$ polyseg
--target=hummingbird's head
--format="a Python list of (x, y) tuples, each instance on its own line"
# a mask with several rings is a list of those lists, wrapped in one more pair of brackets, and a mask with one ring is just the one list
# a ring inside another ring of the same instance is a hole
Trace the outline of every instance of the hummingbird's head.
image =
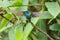
[(28, 11), (24, 11), (24, 14), (28, 20), (29, 19), (31, 18), (31, 13)]
[(27, 14), (29, 14), (29, 11), (24, 11), (25, 16)]

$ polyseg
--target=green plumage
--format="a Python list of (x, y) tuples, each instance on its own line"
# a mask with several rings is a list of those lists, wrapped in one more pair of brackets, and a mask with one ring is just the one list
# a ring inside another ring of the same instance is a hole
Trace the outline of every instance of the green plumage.
[(31, 13), (27, 11), (24, 12), (24, 13), (27, 19), (30, 19), (31, 17)]

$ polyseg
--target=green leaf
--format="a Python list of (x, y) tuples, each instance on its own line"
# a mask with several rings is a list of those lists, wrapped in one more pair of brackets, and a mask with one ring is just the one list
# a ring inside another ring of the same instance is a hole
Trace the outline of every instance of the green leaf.
[(9, 31), (9, 40), (23, 40), (24, 38), (23, 26), (20, 24), (18, 26), (17, 24), (17, 28), (16, 25), (14, 25), (16, 27), (14, 28)]
[[(37, 27), (39, 27), (42, 31), (46, 32), (46, 26), (44, 22), (44, 20), (41, 19), (38, 20), (38, 22), (37, 22)], [(38, 36), (37, 38), (40, 40), (47, 40), (47, 36), (46, 35), (40, 32), (40, 33), (39, 32), (35, 34)], [(44, 38), (42, 39), (42, 38)], [(39, 35), (39, 36), (38, 35)]]
[(48, 11), (45, 11), (41, 13), (40, 18), (41, 19), (49, 19), (53, 17)]
[(60, 8), (58, 2), (46, 2), (45, 4), (48, 10), (54, 18), (59, 14), (60, 10)]
[(9, 40), (15, 40), (14, 29), (12, 29), (8, 32)]
[[(0, 29), (4, 27), (8, 24), (9, 20), (7, 20), (4, 18), (3, 18), (0, 25)], [(7, 14), (4, 16), (8, 19), (14, 18), (13, 17), (13, 15), (11, 14)]]
[(60, 4), (60, 0), (58, 0), (59, 2)]
[(46, 26), (43, 20), (41, 19), (39, 19), (37, 23), (37, 26), (44, 31), (46, 31)]
[(59, 31), (60, 33), (60, 25), (58, 24), (52, 24), (54, 25), (50, 25), (49, 29), (53, 31)]
[(0, 33), (1, 33), (9, 28), (11, 28), (13, 24), (8, 24), (8, 25), (4, 27), (1, 29), (0, 28)]
[(36, 0), (30, 0), (30, 3), (33, 4), (37, 4), (39, 2)]
[(57, 23), (60, 24), (60, 19), (56, 19)]
[(26, 39), (29, 35), (31, 32), (33, 28), (31, 24), (29, 22), (25, 28), (24, 33), (25, 33), (24, 40), (26, 40)]
[[(19, 6), (19, 8), (22, 4), (22, 1), (24, 0), (17, 0), (11, 5), (12, 7), (15, 6), (13, 7)], [(13, 2), (13, 1), (12, 0), (12, 2)]]
[[(28, 10), (28, 6), (21, 6), (20, 9), (22, 11), (27, 11)], [(23, 0), (22, 5), (28, 5), (29, 4), (29, 0)]]
[(1, 1), (3, 0), (0, 0)]
[(21, 20), (20, 18), (21, 22), (27, 23), (26, 22), (26, 17), (25, 16), (21, 16)]
[[(28, 23), (25, 28), (24, 33), (25, 33), (24, 40), (27, 38), (33, 29), (32, 25), (30, 24), (32, 23)], [(39, 18), (32, 18), (31, 20), (34, 24), (34, 26), (37, 22)]]
[(46, 36), (42, 33), (41, 32), (37, 32), (36, 35), (38, 36), (36, 36), (38, 40), (47, 40)]
[(3, 0), (5, 1), (0, 1), (0, 7), (6, 7), (10, 6), (15, 2), (13, 1), (14, 2), (5, 0)]
[(14, 32), (16, 40), (23, 40), (25, 35), (24, 36), (23, 27), (22, 25), (18, 25), (15, 30)]
[(38, 38), (33, 34), (29, 35), (31, 36), (33, 40), (38, 40)]

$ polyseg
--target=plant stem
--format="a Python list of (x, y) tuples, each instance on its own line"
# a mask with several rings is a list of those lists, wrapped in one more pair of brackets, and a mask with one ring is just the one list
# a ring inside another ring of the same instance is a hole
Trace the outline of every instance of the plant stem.
[(35, 29), (36, 27), (36, 31), (37, 29), (40, 33), (41, 32), (46, 35), (49, 39), (54, 40), (52, 37), (45, 32), (40, 29), (36, 26), (30, 21), (30, 22)]
[(2, 15), (0, 14), (1, 17), (5, 18), (5, 19), (13, 24), (15, 23), (13, 22)]
[(31, 4), (27, 5), (22, 5), (10, 6), (8, 7), (15, 7), (18, 6), (16, 7), (23, 6), (41, 6), (43, 4)]

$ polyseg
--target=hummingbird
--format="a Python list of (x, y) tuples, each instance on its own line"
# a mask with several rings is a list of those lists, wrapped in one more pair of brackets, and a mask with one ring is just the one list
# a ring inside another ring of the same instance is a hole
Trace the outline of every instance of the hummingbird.
[(32, 24), (34, 27), (34, 25), (31, 21), (31, 17), (39, 17), (41, 14), (41, 12), (33, 12), (25, 11), (15, 10), (10, 11), (14, 14), (21, 15), (26, 17), (26, 22), (24, 26), (26, 26), (26, 25), (28, 22)]
[(31, 21), (31, 17), (37, 17), (41, 16), (42, 13), (40, 12), (35, 12), (25, 11), (15, 10), (11, 10), (12, 14), (15, 14), (20, 16), (21, 15), (26, 17), (26, 23), (22, 22), (22, 25), (23, 23), (25, 27), (27, 24), (28, 23), (30, 23), (34, 26), (32, 22)]
[(31, 21), (31, 17), (39, 17), (41, 14), (41, 12), (34, 12), (24, 11), (16, 10), (12, 10), (10, 11), (14, 14), (25, 16), (27, 20), (28, 19), (30, 21)]
[[(39, 12), (32, 12), (26, 11), (14, 10), (10, 10), (13, 15), (15, 16), (15, 14), (23, 16), (27, 17), (26, 18), (26, 22), (30, 22), (31, 21), (31, 17), (38, 17), (42, 14)], [(3, 16), (3, 15), (7, 13), (5, 10), (4, 11), (0, 11), (0, 16), (1, 16), (10, 22), (13, 23), (12, 21)]]

